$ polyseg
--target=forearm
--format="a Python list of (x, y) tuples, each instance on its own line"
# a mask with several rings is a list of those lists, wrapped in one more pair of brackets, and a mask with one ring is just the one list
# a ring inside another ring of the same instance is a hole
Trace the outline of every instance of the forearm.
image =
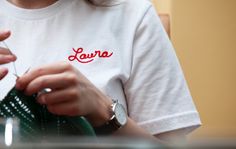
[[(159, 137), (163, 136), (162, 135), (154, 136), (139, 126), (138, 125), (135, 121), (128, 117), (127, 123), (119, 129), (112, 134), (114, 136), (128, 137), (141, 138), (150, 140), (155, 141), (161, 143), (163, 143)], [(91, 117), (87, 117), (94, 127), (101, 125), (105, 123), (109, 120), (111, 116), (109, 113), (110, 106), (112, 103), (111, 99), (106, 96), (103, 94), (98, 90), (95, 91), (97, 91), (96, 95), (96, 99), (100, 98), (101, 99), (99, 103), (100, 106), (96, 106), (101, 108), (98, 108), (96, 113), (95, 116)]]
[(128, 118), (127, 124), (115, 132), (113, 135), (116, 136), (134, 137), (146, 139), (154, 141), (161, 142), (161, 140), (160, 140), (156, 137), (152, 135), (145, 130), (139, 126), (138, 126), (136, 122), (135, 122), (130, 118)]
[(150, 140), (159, 143), (163, 144), (172, 143), (178, 140), (179, 141), (184, 142), (182, 141), (186, 141), (186, 130), (184, 129), (179, 129), (174, 131), (163, 133), (156, 135), (152, 135), (142, 128), (135, 123), (132, 119), (128, 118), (128, 120), (127, 124), (123, 127), (121, 128), (113, 134), (115, 136), (136, 137)]

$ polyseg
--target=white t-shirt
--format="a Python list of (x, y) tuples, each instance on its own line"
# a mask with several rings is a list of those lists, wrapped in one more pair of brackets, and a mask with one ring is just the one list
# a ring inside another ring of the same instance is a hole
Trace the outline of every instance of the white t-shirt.
[[(23, 74), (28, 68), (33, 68), (37, 66), (59, 61), (65, 61), (69, 62), (88, 78), (91, 82), (105, 94), (114, 99), (118, 99), (125, 107), (129, 116), (139, 124), (139, 125), (153, 134), (157, 134), (182, 128), (194, 128), (200, 125), (200, 121), (198, 113), (195, 108), (180, 66), (172, 46), (151, 3), (147, 0), (127, 0), (121, 4), (110, 7), (100, 7), (92, 5), (84, 0), (60, 0), (51, 6), (41, 9), (28, 10), (17, 7), (4, 0), (0, 0), (0, 29), (10, 29), (12, 33), (11, 37), (5, 41), (18, 58), (15, 64), (19, 75)], [(0, 83), (0, 99), (4, 98), (7, 93), (15, 84), (15, 80), (13, 64), (11, 63), (4, 66), (10, 69), (10, 73)]]

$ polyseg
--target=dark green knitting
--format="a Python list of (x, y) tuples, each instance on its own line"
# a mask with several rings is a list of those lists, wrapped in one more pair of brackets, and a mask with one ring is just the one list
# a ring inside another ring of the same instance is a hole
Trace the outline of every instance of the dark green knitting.
[(85, 118), (81, 117), (58, 116), (53, 114), (48, 111), (46, 107), (37, 103), (36, 99), (36, 95), (32, 96), (27, 96), (23, 94), (24, 93), (13, 88), (1, 102), (0, 100), (0, 117), (9, 118), (18, 118), (20, 125), (19, 133), (21, 138), (27, 140), (35, 137), (39, 137), (56, 136), (58, 137), (67, 135), (72, 136), (76, 135), (81, 136), (96, 136), (92, 127)]

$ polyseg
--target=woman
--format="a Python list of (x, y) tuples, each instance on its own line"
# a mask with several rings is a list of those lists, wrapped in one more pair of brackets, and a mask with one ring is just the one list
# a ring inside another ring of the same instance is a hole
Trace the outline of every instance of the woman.
[[(150, 138), (156, 137), (165, 140), (177, 137), (183, 137), (190, 131), (200, 125), (199, 117), (193, 103), (180, 67), (171, 44), (151, 3), (146, 0), (97, 0), (93, 1), (83, 0), (40, 0), (36, 1), (20, 0), (0, 1), (0, 28), (10, 29), (0, 33), (0, 39), (5, 41), (11, 50), (16, 56), (11, 55), (7, 49), (1, 48), (0, 63), (7, 66), (0, 68), (1, 80), (0, 87), (5, 89), (0, 93), (2, 99), (15, 84), (18, 90), (24, 90), (25, 94), (30, 95), (41, 91), (46, 88), (51, 88), (50, 92), (42, 94), (38, 97), (38, 103), (47, 105), (49, 111), (55, 114), (73, 116), (80, 115), (85, 116), (96, 129), (98, 133), (103, 133), (116, 135), (139, 136)], [(113, 120), (121, 122), (115, 126), (110, 125), (114, 122), (110, 120), (116, 111), (112, 111), (111, 106), (115, 104), (111, 99), (117, 99), (119, 104), (123, 105), (127, 115), (122, 112), (122, 107), (119, 112), (121, 119), (117, 115)], [(16, 67), (19, 77), (16, 82), (12, 74), (7, 75), (7, 67), (10, 72), (14, 72), (11, 62), (16, 60), (17, 55)]]

